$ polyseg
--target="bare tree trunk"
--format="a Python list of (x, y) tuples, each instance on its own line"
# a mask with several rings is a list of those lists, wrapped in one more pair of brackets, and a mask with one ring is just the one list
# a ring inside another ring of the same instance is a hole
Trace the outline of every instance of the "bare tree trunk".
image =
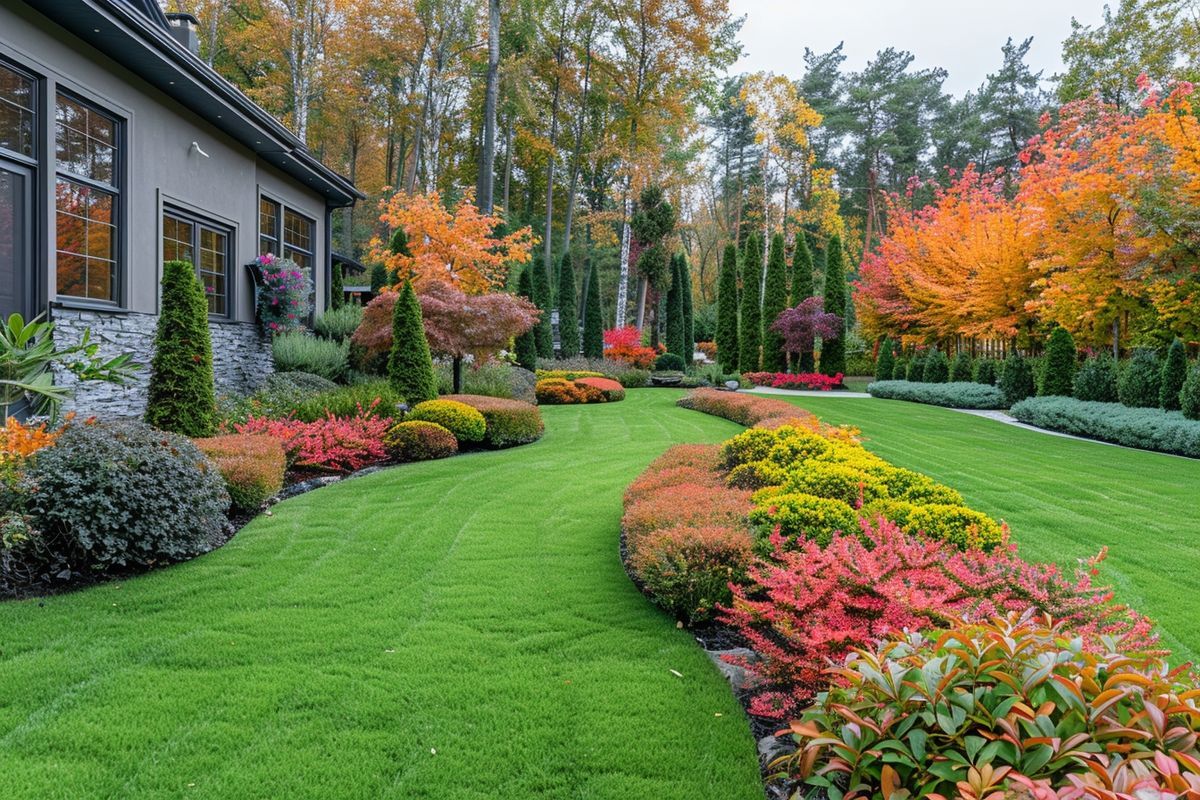
[(484, 133), (480, 156), (477, 182), (476, 205), (484, 213), (491, 214), (494, 204), (493, 200), (495, 177), (495, 144), (496, 114), (498, 87), (498, 75), (500, 56), (500, 0), (489, 0), (488, 63), (484, 120)]
[(503, 201), (502, 201), (505, 218), (508, 219), (509, 212), (510, 190), (513, 161), (512, 146), (513, 132), (511, 118), (506, 125), (505, 158), (506, 162), (505, 167), (503, 185)]
[(568, 6), (564, 2), (555, 57), (556, 69), (552, 95), (548, 162), (547, 173), (546, 202), (544, 233), (544, 262), (553, 287), (552, 227), (553, 213), (553, 198), (558, 136), (558, 116), (561, 92), (561, 72), (565, 54), (565, 42)]
[(631, 176), (626, 175), (622, 207), (623, 211), (620, 259), (620, 271), (616, 304), (615, 327), (620, 328), (625, 327), (628, 299), (628, 286), (630, 274), (631, 228), (632, 205), (630, 196), (631, 188)]
[[(343, 244), (345, 256), (353, 256), (353, 249), (354, 205), (343, 207)], [(358, 139), (357, 126), (352, 126), (349, 147), (349, 154), (348, 177), (351, 183), (355, 183), (357, 170), (357, 163), (360, 146)]]

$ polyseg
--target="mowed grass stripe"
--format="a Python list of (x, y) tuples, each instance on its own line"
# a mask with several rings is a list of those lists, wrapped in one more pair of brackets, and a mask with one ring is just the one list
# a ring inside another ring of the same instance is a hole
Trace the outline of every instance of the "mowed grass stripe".
[(1195, 516), (1200, 487), (1200, 462), (1042, 434), (956, 411), (898, 401), (821, 398), (785, 398), (833, 423), (861, 427), (867, 447), (898, 465), (921, 471), (960, 490), (971, 505), (1008, 521), (1024, 558), (1058, 562), (1068, 569), (1107, 546), (1110, 550), (1100, 578), (1112, 584), (1119, 598), (1150, 616), (1159, 626), (1177, 661), (1195, 660), (1200, 651), (1200, 524)]
[(631, 798), (761, 798), (754, 745), (733, 694), (691, 639), (637, 593), (624, 574), (616, 554), (621, 492), (645, 465), (673, 442), (720, 441), (739, 430), (732, 423), (672, 407), (678, 392), (645, 389), (612, 406), (544, 408), (548, 434), (537, 445), (382, 471), (282, 503), (214, 554), (140, 578), (45, 600), (0, 605), (0, 796), (51, 798)]

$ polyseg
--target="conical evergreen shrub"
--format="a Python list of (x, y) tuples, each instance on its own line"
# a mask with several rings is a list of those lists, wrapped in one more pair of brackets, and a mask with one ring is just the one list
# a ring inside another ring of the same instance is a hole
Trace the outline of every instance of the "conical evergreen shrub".
[(161, 310), (157, 324), (145, 421), (153, 427), (195, 438), (212, 436), (216, 426), (216, 412), (211, 340), (208, 322), (208, 302), (193, 265), (185, 261), (170, 261), (163, 264)]
[(739, 351), (738, 367), (743, 372), (752, 372), (760, 370), (762, 326), (761, 319), (762, 243), (755, 231), (748, 236), (742, 255), (741, 301), (738, 333)]
[(534, 330), (538, 356), (545, 359), (553, 358), (554, 354), (552, 320), (551, 316), (553, 303), (551, 287), (545, 266), (535, 259), (527, 267), (532, 270), (531, 274), (535, 305), (542, 311), (542, 315)]
[(376, 295), (380, 293), (389, 286), (390, 282), (389, 274), (387, 269), (383, 263), (377, 263), (372, 266), (370, 277), (370, 282), (371, 292)]
[(982, 358), (976, 363), (973, 376), (974, 382), (985, 385), (991, 386), (995, 386), (997, 381), (997, 363), (995, 359), (989, 358)]
[(1019, 352), (1014, 350), (1005, 361), (999, 379), (999, 387), (1003, 393), (1009, 406), (1034, 395), (1036, 388), (1032, 366)]
[[(792, 266), (790, 292), (790, 306), (795, 307), (814, 295), (813, 258), (808, 243), (808, 237), (803, 233), (798, 233), (795, 238)], [(799, 354), (793, 366), (797, 373), (813, 373), (815, 369), (815, 359), (811, 348)]]
[(1180, 394), (1181, 411), (1186, 418), (1200, 421), (1200, 365), (1196, 365), (1189, 370)]
[(1038, 393), (1041, 396), (1072, 396), (1077, 354), (1074, 339), (1065, 328), (1058, 326), (1052, 332), (1048, 339), (1045, 354), (1045, 365)]
[(963, 350), (959, 350), (951, 364), (950, 373), (950, 382), (972, 382), (973, 366), (972, 360), (969, 354)]
[(603, 323), (599, 280), (597, 266), (591, 265), (588, 270), (585, 306), (584, 326), (582, 347), (584, 356), (594, 359), (599, 359), (603, 357)]
[(680, 273), (682, 289), (682, 294), (684, 329), (684, 356), (686, 364), (692, 364), (696, 350), (695, 346), (694, 317), (692, 286), (689, 267), (686, 254), (680, 254)]
[(1106, 351), (1087, 359), (1075, 374), (1072, 387), (1072, 396), (1077, 400), (1099, 402), (1118, 403), (1118, 369), (1116, 360)]
[(683, 293), (680, 257), (677, 253), (670, 260), (671, 279), (670, 284), (665, 300), (665, 334), (667, 351), (676, 355), (682, 360), (685, 365), (690, 361), (690, 354), (684, 354), (685, 323), (683, 317)]
[(343, 269), (341, 264), (334, 264), (331, 269), (330, 302), (331, 308), (337, 309), (343, 307), (345, 300), (344, 293), (344, 288)]
[(789, 307), (788, 268), (786, 258), (784, 238), (781, 233), (776, 233), (771, 240), (768, 259), (763, 300), (762, 369), (768, 372), (784, 372), (787, 368), (787, 354), (784, 348), (784, 340), (782, 335), (772, 329), (773, 324), (782, 312)]
[(842, 320), (842, 332), (838, 337), (822, 341), (820, 369), (823, 374), (830, 376), (846, 372), (846, 326), (848, 293), (844, 265), (844, 256), (840, 237), (836, 234), (830, 237), (826, 258), (824, 297), (824, 312), (836, 315)]
[(738, 290), (738, 254), (734, 242), (726, 244), (722, 260), (718, 283), (718, 310), (716, 332), (717, 357), (723, 371), (727, 373), (737, 373), (739, 365), (738, 316), (739, 301)]
[(1187, 377), (1187, 363), (1185, 346), (1181, 340), (1176, 337), (1169, 349), (1162, 370), (1160, 390), (1160, 407), (1169, 410), (1180, 410), (1180, 394)]
[[(521, 367), (534, 372), (537, 367), (537, 359), (536, 326), (516, 337), (515, 342), (515, 354), (517, 362)], [(532, 264), (527, 264), (521, 269), (518, 279), (518, 295), (533, 303), (532, 271), (534, 268)]]
[(921, 353), (915, 353), (908, 361), (905, 379), (911, 382), (923, 382), (924, 378), (925, 359), (925, 355)]
[(906, 358), (901, 356), (897, 356), (892, 376), (892, 380), (907, 380), (910, 361)]
[(939, 349), (934, 349), (925, 359), (922, 381), (926, 383), (946, 383), (949, 378), (949, 363), (945, 354)]
[(571, 358), (580, 354), (580, 339), (578, 326), (576, 284), (574, 274), (574, 267), (569, 250), (563, 257), (560, 268), (557, 303), (559, 314), (559, 335), (560, 343), (559, 354), (561, 358)]
[(388, 359), (387, 372), (390, 385), (411, 407), (423, 401), (436, 399), (438, 395), (437, 382), (433, 369), (430, 351), (424, 329), (420, 303), (410, 282), (406, 281), (396, 301), (393, 312), (393, 340)]
[(880, 345), (875, 367), (875, 379), (882, 381), (891, 379), (895, 368), (895, 356), (893, 343), (890, 338), (885, 338)]

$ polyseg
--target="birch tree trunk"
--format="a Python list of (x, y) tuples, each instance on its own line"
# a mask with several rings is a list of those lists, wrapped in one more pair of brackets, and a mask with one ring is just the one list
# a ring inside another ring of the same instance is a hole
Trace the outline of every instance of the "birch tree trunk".
[(496, 115), (500, 53), (500, 0), (489, 0), (488, 62), (484, 120), (484, 133), (480, 156), (477, 182), (476, 203), (481, 212), (490, 214), (494, 206)]

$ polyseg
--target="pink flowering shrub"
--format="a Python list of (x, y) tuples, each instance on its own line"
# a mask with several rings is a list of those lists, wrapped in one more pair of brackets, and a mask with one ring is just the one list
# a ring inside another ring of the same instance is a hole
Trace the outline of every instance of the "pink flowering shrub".
[(303, 326), (311, 311), (312, 282), (293, 260), (266, 254), (256, 260), (262, 276), (262, 283), (258, 291), (258, 315), (265, 332), (274, 334), (297, 330)]
[(312, 422), (303, 422), (293, 418), (273, 419), (250, 416), (245, 423), (235, 424), (236, 432), (244, 434), (266, 434), (281, 440), (288, 455), (289, 462), (300, 467), (338, 472), (348, 472), (388, 460), (388, 454), (384, 438), (392, 423), (392, 418), (372, 416), (375, 403), (368, 409), (358, 408), (358, 413), (351, 417), (334, 417), (330, 415)]
[(828, 391), (842, 385), (843, 375), (839, 373), (833, 376), (811, 373), (794, 374), (790, 373), (754, 372), (743, 373), (743, 380), (754, 385), (788, 389)]
[(999, 614), (1035, 609), (1060, 620), (1073, 635), (1082, 637), (1086, 650), (1104, 646), (1101, 635), (1121, 635), (1127, 653), (1161, 654), (1162, 650), (1148, 618), (1114, 601), (1111, 590), (1091, 583), (1104, 552), (1082, 566), (1073, 578), (1064, 575), (1056, 565), (1025, 562), (1019, 557), (1013, 544), (990, 551), (961, 550), (951, 545), (905, 534), (898, 526), (881, 518), (874, 523), (862, 521), (862, 532), (834, 533), (824, 545), (814, 540), (786, 540), (777, 530), (771, 535), (772, 555), (749, 566), (745, 584), (732, 586), (733, 602), (722, 614), (722, 621), (737, 629), (763, 660), (746, 666), (760, 679), (763, 689), (751, 702), (750, 713), (779, 719), (795, 712), (828, 684), (827, 666), (856, 648), (869, 647), (875, 640), (906, 630), (927, 630), (946, 626), (958, 618), (983, 619)]

